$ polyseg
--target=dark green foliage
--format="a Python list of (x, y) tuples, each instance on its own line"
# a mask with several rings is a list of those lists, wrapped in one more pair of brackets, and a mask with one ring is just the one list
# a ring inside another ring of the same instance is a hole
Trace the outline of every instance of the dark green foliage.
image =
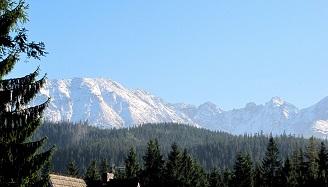
[(67, 174), (68, 176), (77, 177), (79, 176), (79, 170), (75, 162), (73, 161), (72, 161), (68, 163), (67, 168)]
[(92, 187), (99, 186), (101, 181), (100, 180), (100, 176), (97, 166), (96, 161), (92, 161), (87, 169), (87, 170), (85, 174), (84, 178), (88, 186)]
[(283, 183), (282, 178), (282, 166), (281, 161), (279, 157), (279, 151), (277, 146), (273, 138), (271, 137), (270, 136), (265, 156), (262, 162), (261, 171), (262, 178), (263, 182), (263, 185), (269, 187), (273, 187), (281, 185)]
[(181, 175), (182, 159), (182, 155), (176, 143), (175, 143), (171, 146), (171, 150), (168, 156), (167, 162), (166, 162), (164, 170), (164, 174), (165, 180), (168, 182), (164, 185), (168, 186), (172, 186), (172, 187), (181, 185), (180, 182), (183, 176)]
[(293, 172), (291, 163), (289, 159), (290, 158), (287, 158), (284, 163), (283, 169), (282, 172), (282, 180), (284, 185), (285, 183), (285, 186), (292, 186), (297, 185), (297, 181), (296, 174)]
[(108, 173), (110, 169), (109, 166), (107, 159), (102, 159), (101, 163), (100, 164), (100, 170), (99, 170), (101, 175), (105, 173)]
[(46, 106), (48, 101), (40, 105), (29, 107), (29, 103), (39, 91), (45, 82), (45, 77), (37, 81), (38, 70), (30, 74), (20, 78), (4, 79), (7, 74), (13, 70), (15, 64), (18, 62), (21, 55), (30, 58), (38, 59), (45, 54), (43, 43), (29, 42), (26, 29), (21, 27), (23, 22), (27, 20), (26, 10), (27, 6), (24, 1), (17, 2), (9, 0), (2, 0), (0, 4), (0, 133), (0, 186), (42, 186), (46, 185), (48, 178), (47, 169), (42, 169), (51, 156), (52, 150), (41, 152), (40, 149), (45, 142), (46, 138), (40, 138), (32, 142), (30, 141), (30, 137), (39, 126), (42, 117), (42, 113)]
[(304, 159), (304, 156), (303, 149), (301, 149), (294, 151), (294, 152), (291, 158), (292, 158), (291, 162), (292, 166), (291, 169), (292, 171), (290, 172), (292, 176), (296, 178), (296, 182), (294, 178), (293, 180), (295, 184), (295, 185), (304, 186), (305, 186), (306, 182), (305, 177), (307, 175), (306, 166)]
[(159, 147), (158, 141), (156, 139), (154, 140), (150, 140), (148, 143), (146, 152), (143, 158), (144, 162), (144, 168), (142, 174), (142, 186), (148, 187), (157, 186), (161, 186), (163, 185), (161, 176), (162, 174), (164, 163), (163, 157), (161, 154)]
[(316, 186), (318, 185), (317, 182), (319, 171), (318, 157), (318, 153), (317, 142), (316, 141), (312, 136), (309, 141), (309, 143), (306, 149), (305, 156), (305, 161), (306, 173), (305, 177), (307, 185)]
[(106, 181), (107, 179), (107, 173), (112, 172), (108, 162), (107, 159), (102, 159), (101, 163), (100, 164), (100, 168), (99, 170), (101, 178), (101, 181)]
[(137, 159), (136, 150), (133, 148), (131, 148), (127, 157), (125, 161), (125, 178), (130, 179), (136, 178), (138, 175), (140, 171), (140, 169), (139, 164)]
[[(226, 187), (243, 186), (264, 187), (268, 186), (289, 187), (295, 187), (299, 186), (303, 187), (312, 186), (313, 182), (321, 186), (325, 184), (319, 182), (320, 178), (312, 182), (308, 180), (308, 160), (309, 150), (312, 150), (319, 166), (316, 175), (321, 176), (319, 171), (323, 171), (325, 166), (325, 147), (323, 143), (319, 152), (318, 148), (317, 141), (298, 138), (284, 135), (275, 138), (263, 136), (232, 136), (225, 133), (215, 132), (195, 128), (182, 125), (147, 125), (139, 128), (103, 130), (82, 125), (73, 126), (68, 124), (62, 124), (60, 125), (49, 125), (41, 130), (55, 137), (60, 135), (65, 141), (59, 143), (68, 147), (67, 151), (61, 153), (69, 157), (79, 154), (77, 158), (83, 165), (83, 161), (93, 158), (99, 158), (96, 160), (102, 160), (102, 158), (115, 158), (118, 156), (126, 157), (124, 163), (113, 161), (116, 166), (115, 169), (115, 179), (126, 180), (139, 180), (143, 186), (181, 186), (185, 187), (194, 186), (204, 187), (211, 186), (221, 186)], [(210, 158), (211, 151), (217, 151), (214, 149), (208, 149), (211, 144), (225, 144), (226, 141), (230, 143), (230, 146), (225, 147), (213, 156), (223, 158), (228, 161), (233, 160), (234, 165), (227, 167), (223, 167), (219, 164), (212, 161), (216, 159), (205, 160), (212, 165), (210, 166), (221, 168), (210, 173), (206, 173), (204, 169), (207, 164), (200, 165), (199, 161)], [(133, 145), (134, 148), (121, 153), (113, 154), (119, 148), (125, 147), (120, 143), (125, 140), (124, 145)], [(157, 140), (152, 140), (145, 144), (145, 139), (155, 134), (163, 141), (160, 147)], [(263, 151), (262, 162), (258, 162), (255, 155)], [(189, 133), (189, 130), (193, 136), (182, 139), (179, 135), (185, 133)], [(75, 153), (72, 149), (76, 146), (81, 149), (87, 148), (86, 150)], [(145, 165), (139, 170), (137, 166), (141, 161), (142, 157)], [(234, 151), (246, 149), (245, 154), (239, 155)], [(202, 150), (202, 154), (197, 154), (193, 152), (195, 145), (198, 150)], [(227, 158), (231, 155), (237, 155), (236, 160)], [(181, 151), (179, 148), (182, 144), (188, 148)], [(96, 164), (93, 164), (92, 171), (97, 171)], [(100, 181), (96, 179), (94, 184), (99, 185)], [(166, 147), (169, 142), (172, 142), (167, 151)], [(166, 158), (162, 157), (162, 152), (167, 154)], [(180, 140), (179, 145), (175, 144), (175, 140)], [(306, 154), (302, 153), (304, 148), (307, 148)], [(108, 147), (112, 152), (104, 151)], [(118, 144), (116, 146), (111, 144), (112, 141)], [(143, 143), (148, 146), (143, 148)], [(98, 141), (95, 145), (89, 145)], [(79, 135), (74, 137), (75, 132)], [(268, 144), (262, 145), (263, 141)], [(90, 173), (90, 166), (87, 172)], [(253, 166), (252, 161), (256, 161)], [(239, 148), (234, 150), (235, 146)], [(126, 167), (121, 167), (125, 164)]]
[[(234, 136), (223, 132), (213, 132), (208, 130), (177, 124), (155, 124), (123, 129), (100, 129), (81, 124), (72, 124), (63, 122), (58, 124), (46, 123), (39, 129), (39, 133), (34, 137), (37, 139), (47, 136), (50, 145), (56, 144), (57, 149), (53, 159), (54, 172), (66, 172), (66, 163), (72, 160), (75, 160), (80, 169), (80, 173), (84, 173), (91, 160), (101, 160), (105, 158), (113, 164), (117, 166), (124, 166), (126, 155), (131, 147), (135, 147), (138, 162), (142, 164), (142, 157), (146, 149), (147, 142), (151, 139), (157, 138), (161, 145), (160, 149), (163, 155), (167, 155), (171, 150), (171, 146), (174, 142), (178, 143), (180, 147), (186, 148), (193, 158), (199, 162), (206, 171), (210, 171), (213, 167), (224, 168), (232, 168), (234, 164), (234, 159), (238, 152), (248, 152), (253, 160), (258, 161), (263, 159), (268, 141), (268, 137), (261, 135)], [(298, 138), (291, 136), (283, 135), (275, 138), (281, 154), (281, 158), (285, 159), (287, 155), (291, 155), (294, 150), (305, 147), (307, 139)]]
[(210, 173), (208, 177), (208, 181), (209, 185), (207, 186), (212, 187), (220, 187), (224, 185), (222, 179), (222, 178), (218, 170), (216, 168), (214, 169), (210, 172)]
[(233, 179), (235, 182), (234, 186), (237, 187), (251, 187), (253, 183), (252, 184), (252, 179), (253, 175), (252, 174), (252, 162), (250, 156), (247, 154), (238, 154), (236, 160), (234, 167), (234, 177)]
[(192, 158), (190, 154), (189, 155), (186, 149), (185, 149), (182, 154), (181, 160), (180, 171), (181, 178), (179, 179), (179, 183), (186, 187), (192, 187), (192, 186), (196, 187), (207, 186), (207, 180), (206, 175), (202, 167), (194, 160)]
[(320, 147), (319, 156), (318, 154), (319, 159), (318, 161), (319, 167), (319, 171), (318, 176), (319, 186), (324, 187), (328, 186), (328, 154), (324, 142), (321, 142)]
[(254, 168), (253, 175), (253, 185), (257, 187), (263, 186), (263, 178), (260, 164), (258, 163), (257, 163)]
[(236, 183), (233, 180), (233, 172), (229, 169), (226, 168), (222, 173), (223, 183), (223, 187), (229, 187), (234, 186), (232, 185)]

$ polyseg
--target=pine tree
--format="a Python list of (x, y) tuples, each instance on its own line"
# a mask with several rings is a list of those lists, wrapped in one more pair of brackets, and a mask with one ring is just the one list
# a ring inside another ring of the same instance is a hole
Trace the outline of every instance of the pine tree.
[(100, 166), (100, 170), (99, 170), (101, 178), (101, 181), (107, 181), (107, 174), (109, 171), (109, 165), (107, 161), (107, 159), (102, 159)]
[(221, 176), (218, 170), (217, 169), (213, 169), (210, 174), (209, 177), (208, 182), (209, 180), (209, 187), (222, 187), (223, 185), (221, 178)]
[(234, 179), (235, 183), (234, 186), (237, 187), (251, 187), (252, 185), (252, 162), (250, 157), (249, 154), (245, 154), (245, 155), (239, 153), (236, 158), (235, 164), (234, 167)]
[(51, 159), (47, 161), (41, 170), (41, 175), (40, 173), (42, 180), (43, 181), (39, 181), (43, 184), (37, 185), (34, 186), (45, 186), (47, 185), (43, 183), (46, 181), (49, 181), (50, 178), (49, 173), (51, 172), (52, 168), (52, 164)]
[(306, 184), (306, 180), (305, 176), (307, 173), (306, 164), (304, 160), (304, 153), (302, 148), (301, 148), (298, 150), (294, 151), (294, 152), (291, 158), (292, 158), (291, 162), (292, 166), (292, 172), (291, 172), (296, 178), (296, 182), (295, 186), (305, 186)]
[(140, 171), (139, 162), (138, 164), (136, 150), (134, 148), (130, 148), (129, 154), (125, 160), (125, 177), (129, 179), (136, 178), (138, 175)]
[(199, 163), (194, 160), (193, 163), (193, 174), (194, 176), (192, 182), (193, 185), (189, 186), (192, 187), (206, 187), (208, 186), (208, 182), (205, 171), (204, 170)]
[(227, 169), (224, 169), (222, 174), (223, 178), (223, 187), (229, 187), (233, 186), (234, 183), (233, 178), (233, 173), (230, 169), (226, 168)]
[(284, 163), (282, 171), (283, 179), (283, 181), (287, 186), (287, 182), (290, 175), (292, 169), (291, 168), (291, 164), (289, 158), (287, 158)]
[(89, 187), (95, 187), (99, 185), (100, 183), (100, 177), (96, 162), (94, 159), (90, 164), (89, 167), (88, 167), (84, 178), (88, 186)]
[(162, 180), (161, 180), (164, 163), (163, 157), (160, 152), (159, 145), (157, 140), (149, 140), (147, 148), (146, 153), (143, 158), (144, 162), (144, 168), (142, 176), (143, 180), (143, 186), (148, 187), (158, 186), (158, 187), (162, 186)]
[(109, 171), (109, 165), (107, 159), (102, 159), (101, 163), (100, 164), (100, 170), (99, 171), (101, 175), (105, 174), (106, 172), (106, 175)]
[(318, 155), (317, 144), (314, 138), (312, 136), (309, 140), (309, 141), (308, 145), (306, 149), (305, 155), (306, 177), (306, 184), (312, 186), (316, 186), (319, 172)]
[(182, 156), (180, 151), (176, 143), (174, 143), (171, 147), (171, 151), (168, 156), (168, 159), (165, 166), (164, 171), (164, 177), (166, 182), (166, 186), (173, 186), (171, 187), (177, 186), (181, 186), (180, 181), (182, 177), (180, 172), (181, 164), (181, 158)]
[(181, 186), (188, 187), (200, 187), (207, 186), (208, 184), (207, 178), (203, 169), (198, 163), (196, 163), (188, 153), (186, 149), (182, 152), (181, 163), (180, 171), (181, 179), (180, 178), (179, 183)]
[(283, 182), (284, 186), (289, 187), (294, 187), (298, 186), (298, 180), (297, 182), (298, 177), (297, 174), (297, 170), (296, 168), (290, 160), (291, 159), (287, 158), (284, 163), (283, 172)]
[(182, 154), (181, 160), (181, 164), (180, 173), (182, 175), (181, 184), (182, 182), (183, 186), (191, 186), (193, 183), (193, 168), (193, 161), (191, 157), (188, 153), (186, 149), (185, 148)]
[(273, 138), (274, 137), (270, 137), (265, 156), (262, 162), (262, 165), (261, 169), (263, 180), (264, 186), (269, 187), (279, 186), (282, 182), (281, 174), (282, 166), (281, 161), (279, 158), (279, 151), (277, 146)]
[(319, 169), (319, 174), (318, 178), (319, 182), (319, 186), (323, 187), (327, 187), (328, 185), (328, 154), (324, 142), (321, 142), (320, 147), (319, 156), (318, 154), (319, 160), (318, 159)]
[(27, 35), (27, 30), (21, 26), (27, 19), (27, 6), (23, 0), (17, 2), (10, 0), (1, 0), (0, 5), (0, 133), (0, 186), (4, 187), (9, 186), (30, 186), (47, 185), (47, 178), (42, 179), (40, 176), (40, 171), (50, 157), (53, 149), (43, 152), (39, 151), (42, 146), (45, 142), (46, 138), (36, 141), (30, 141), (30, 138), (40, 125), (42, 117), (42, 113), (46, 107), (49, 100), (40, 105), (29, 107), (29, 103), (39, 91), (45, 82), (45, 77), (40, 80), (36, 80), (38, 75), (38, 70), (24, 77), (9, 79), (4, 79), (5, 76), (13, 70), (15, 64), (19, 61), (20, 55), (23, 55), (30, 59), (39, 59), (46, 54), (43, 43), (29, 42)]
[(254, 168), (253, 175), (253, 183), (254, 187), (258, 187), (263, 186), (263, 179), (262, 174), (261, 167), (259, 163), (257, 163)]
[(74, 161), (70, 161), (67, 165), (66, 172), (67, 170), (67, 175), (74, 177), (78, 177), (79, 175), (79, 170), (75, 162)]

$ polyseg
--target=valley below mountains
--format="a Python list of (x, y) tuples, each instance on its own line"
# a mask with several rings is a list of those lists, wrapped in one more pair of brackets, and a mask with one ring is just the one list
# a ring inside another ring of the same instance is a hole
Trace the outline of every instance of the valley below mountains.
[(278, 97), (273, 97), (271, 100), (264, 104), (249, 103), (243, 108), (226, 111), (222, 110), (219, 106), (211, 102), (207, 102), (199, 106), (182, 103), (176, 104), (169, 103), (143, 90), (131, 90), (112, 80), (100, 78), (72, 78), (74, 79), (54, 80), (48, 80), (45, 86), (35, 100), (34, 103), (39, 103), (47, 97), (51, 97), (51, 102), (45, 113), (45, 120), (53, 122), (65, 121), (72, 122), (88, 122), (90, 125), (102, 128), (119, 128), (137, 126), (148, 123), (173, 123), (187, 124), (198, 127), (206, 128), (211, 130), (222, 131), (234, 134), (246, 134), (263, 133), (267, 134), (271, 133), (275, 135), (283, 133), (297, 135), (301, 135), (306, 137), (313, 136), (324, 138), (328, 135), (328, 97), (325, 98), (308, 108), (300, 109)]

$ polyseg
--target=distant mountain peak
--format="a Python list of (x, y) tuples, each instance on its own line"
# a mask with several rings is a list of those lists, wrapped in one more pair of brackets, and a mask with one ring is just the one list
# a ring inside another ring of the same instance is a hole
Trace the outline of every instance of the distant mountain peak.
[(246, 104), (245, 107), (246, 108), (253, 108), (257, 107), (257, 104), (254, 102), (250, 102)]
[(277, 96), (273, 97), (272, 97), (269, 103), (274, 105), (275, 106), (281, 106), (285, 104), (286, 103), (285, 100), (284, 100), (281, 98)]
[(58, 80), (48, 80), (44, 88), (40, 91), (40, 95), (34, 101), (39, 103), (49, 96), (53, 99), (44, 115), (47, 120), (54, 121), (69, 121), (74, 122), (87, 121), (92, 125), (103, 128), (116, 128), (127, 127), (140, 124), (151, 123), (171, 122), (189, 124), (195, 126), (224, 131), (236, 134), (253, 133), (257, 133), (261, 131), (265, 133), (279, 134), (285, 132), (299, 135), (300, 134), (307, 136), (314, 135), (320, 137), (328, 135), (328, 96), (313, 106), (300, 110), (293, 105), (276, 96), (266, 103), (257, 105), (254, 102), (246, 104), (245, 108), (224, 111), (217, 105), (211, 102), (206, 102), (198, 106), (184, 103), (172, 104), (166, 102), (160, 98), (144, 90), (139, 89), (131, 90), (112, 80), (104, 78), (77, 78)]
[(109, 79), (99, 78), (72, 78), (74, 79), (58, 80), (49, 80), (45, 86), (41, 91), (39, 98), (50, 96), (52, 97), (52, 101), (45, 115), (46, 119), (52, 121), (87, 121), (92, 125), (107, 128), (117, 128), (146, 123), (173, 122), (197, 125), (183, 114), (175, 112), (167, 103), (145, 91), (141, 90), (130, 90), (118, 83)]
[(205, 110), (214, 112), (221, 113), (223, 110), (220, 108), (215, 104), (209, 101), (206, 102), (202, 104), (197, 108), (200, 110)]

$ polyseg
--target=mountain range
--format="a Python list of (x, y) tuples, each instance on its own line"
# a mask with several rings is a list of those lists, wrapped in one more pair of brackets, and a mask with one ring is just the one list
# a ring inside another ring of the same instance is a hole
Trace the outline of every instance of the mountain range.
[(139, 89), (135, 90), (129, 89), (116, 82), (109, 79), (99, 78), (72, 78), (74, 79), (54, 80), (48, 80), (46, 84), (37, 97), (34, 102), (35, 104), (44, 101), (47, 97), (51, 97), (51, 102), (44, 115), (46, 120), (54, 122), (63, 121), (77, 122), (86, 121), (91, 125), (103, 128), (117, 128), (128, 127), (150, 123), (174, 122), (184, 124), (220, 131), (224, 131), (234, 134), (250, 134), (262, 132), (266, 134), (270, 133), (275, 134), (287, 133), (296, 135), (324, 137), (328, 134), (328, 97), (307, 108), (300, 109), (278, 97), (273, 97), (271, 100), (264, 104), (249, 103), (243, 108), (224, 111), (217, 105), (211, 102), (207, 102), (199, 106), (182, 103), (175, 104), (169, 103), (145, 91)]

